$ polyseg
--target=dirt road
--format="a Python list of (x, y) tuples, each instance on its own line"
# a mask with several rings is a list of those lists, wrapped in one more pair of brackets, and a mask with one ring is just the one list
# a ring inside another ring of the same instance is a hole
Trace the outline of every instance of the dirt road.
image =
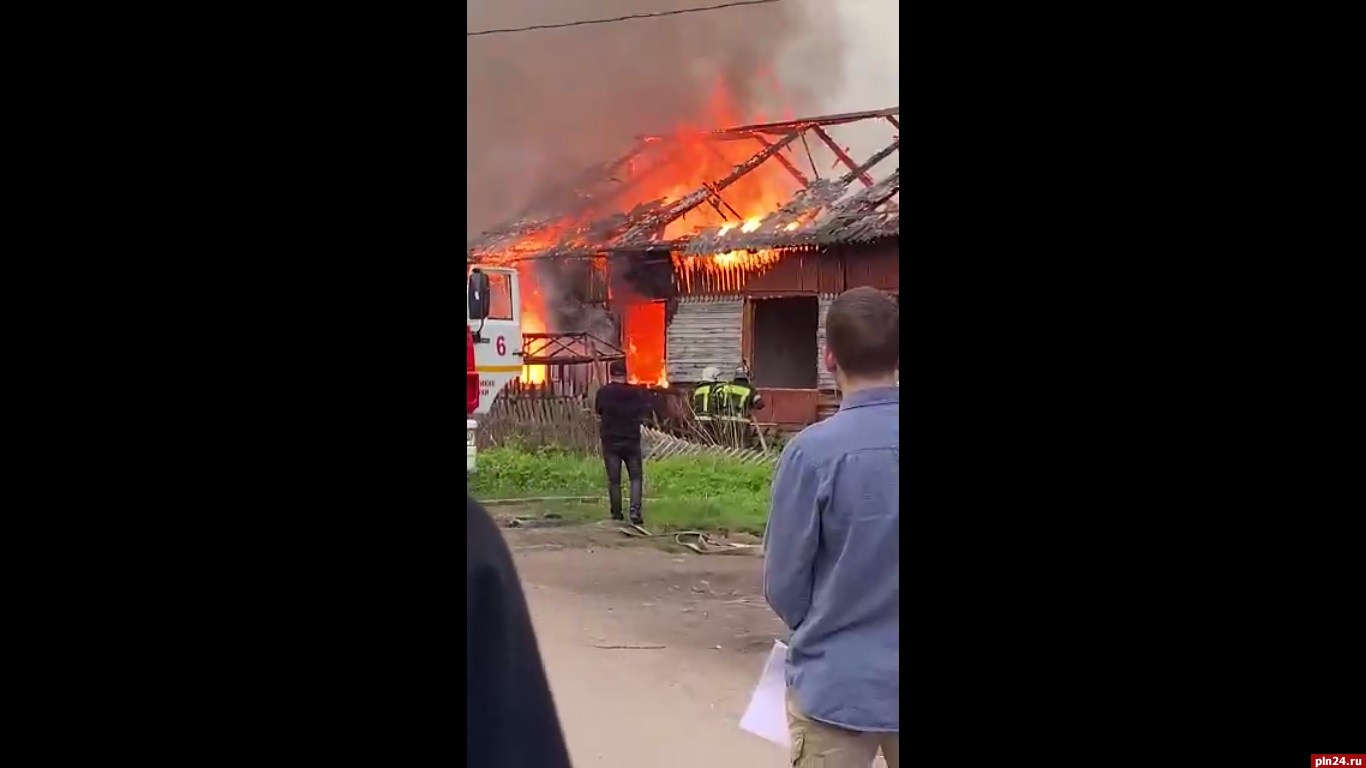
[(682, 768), (756, 768), (787, 765), (785, 750), (739, 729), (738, 723), (769, 648), (785, 631), (761, 598), (761, 561), (757, 556), (676, 554), (631, 541), (611, 530), (600, 529), (518, 529), (507, 532), (525, 588), (548, 673), (575, 766)]

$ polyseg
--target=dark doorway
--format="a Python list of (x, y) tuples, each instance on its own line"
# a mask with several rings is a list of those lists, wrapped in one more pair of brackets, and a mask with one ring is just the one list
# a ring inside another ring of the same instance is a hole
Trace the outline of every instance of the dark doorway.
[(751, 372), (754, 384), (761, 387), (811, 389), (817, 388), (819, 301), (815, 296), (794, 297), (754, 300)]

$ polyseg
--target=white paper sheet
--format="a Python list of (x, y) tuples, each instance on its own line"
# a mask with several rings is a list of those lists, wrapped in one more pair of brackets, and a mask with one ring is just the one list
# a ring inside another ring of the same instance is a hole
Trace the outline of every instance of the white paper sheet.
[(788, 646), (775, 640), (740, 724), (742, 729), (785, 748), (789, 748), (790, 742), (786, 703), (785, 658)]

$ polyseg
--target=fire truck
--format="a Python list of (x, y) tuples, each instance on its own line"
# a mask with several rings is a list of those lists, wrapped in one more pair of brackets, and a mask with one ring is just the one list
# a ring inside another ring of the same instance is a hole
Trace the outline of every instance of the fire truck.
[(487, 414), (498, 394), (522, 371), (521, 299), (517, 270), (509, 268), (473, 267), (467, 274), (467, 474), (475, 474), (477, 463), (476, 434), (479, 416)]

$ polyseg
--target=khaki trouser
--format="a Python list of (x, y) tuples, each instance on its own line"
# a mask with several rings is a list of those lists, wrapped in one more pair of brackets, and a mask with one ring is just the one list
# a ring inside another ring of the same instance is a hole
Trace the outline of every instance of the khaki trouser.
[(888, 768), (899, 768), (899, 733), (857, 732), (813, 720), (801, 713), (796, 704), (794, 694), (789, 690), (787, 697), (788, 718), (791, 738), (791, 765), (800, 768), (870, 768), (880, 749)]

